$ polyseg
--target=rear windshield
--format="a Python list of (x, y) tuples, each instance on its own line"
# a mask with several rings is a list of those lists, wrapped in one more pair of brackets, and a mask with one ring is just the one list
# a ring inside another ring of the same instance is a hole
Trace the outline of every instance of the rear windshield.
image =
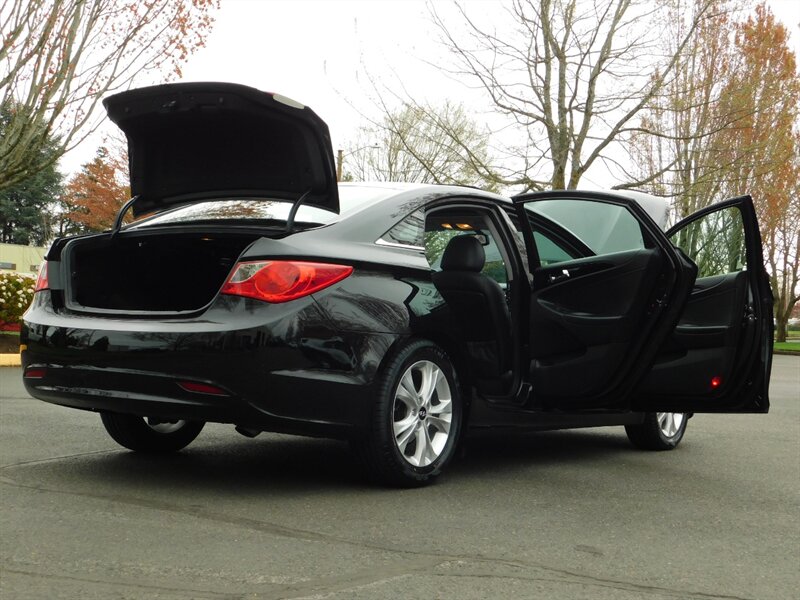
[[(176, 223), (219, 221), (245, 221), (250, 224), (254, 222), (273, 223), (285, 223), (289, 215), (292, 203), (285, 201), (247, 198), (242, 199), (208, 200), (169, 210), (153, 216), (143, 218), (131, 225), (135, 227), (157, 226)], [(387, 195), (387, 190), (370, 187), (341, 186), (340, 191), (340, 214), (309, 206), (300, 206), (295, 219), (296, 224), (323, 225), (333, 222), (365, 205), (379, 200)]]

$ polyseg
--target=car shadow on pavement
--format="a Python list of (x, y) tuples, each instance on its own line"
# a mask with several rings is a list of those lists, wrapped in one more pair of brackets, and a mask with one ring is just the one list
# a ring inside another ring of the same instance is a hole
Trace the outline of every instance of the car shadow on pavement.
[(613, 463), (622, 455), (637, 455), (642, 453), (633, 448), (620, 428), (611, 429), (579, 429), (528, 433), (492, 434), (466, 440), (462, 443), (458, 457), (448, 469), (455, 479), (461, 476), (490, 478), (495, 474), (501, 478), (516, 472), (528, 472), (532, 469), (547, 469), (561, 466), (584, 467), (593, 466), (599, 463)]
[[(182, 452), (164, 456), (138, 454), (123, 450), (81, 455), (15, 467), (6, 472), (16, 480), (35, 480), (47, 487), (46, 483), (93, 488), (113, 489), (117, 493), (152, 490), (167, 491), (180, 495), (206, 490), (218, 494), (293, 494), (311, 489), (322, 490), (383, 489), (366, 481), (346, 442), (267, 434), (254, 440), (216, 438), (205, 442), (199, 440)], [(597, 462), (613, 463), (617, 455), (635, 453), (622, 433), (612, 430), (572, 430), (498, 437), (494, 436), (465, 440), (443, 477), (449, 486), (478, 477), (485, 481), (500, 480), (534, 470), (569, 464), (579, 467), (595, 466)]]

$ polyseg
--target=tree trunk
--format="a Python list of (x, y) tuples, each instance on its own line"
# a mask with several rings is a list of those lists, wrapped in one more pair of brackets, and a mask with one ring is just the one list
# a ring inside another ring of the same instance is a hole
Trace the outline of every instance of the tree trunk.
[(775, 336), (775, 342), (786, 342), (787, 336), (788, 322), (788, 318), (784, 317), (780, 315), (776, 315), (775, 319), (776, 323)]

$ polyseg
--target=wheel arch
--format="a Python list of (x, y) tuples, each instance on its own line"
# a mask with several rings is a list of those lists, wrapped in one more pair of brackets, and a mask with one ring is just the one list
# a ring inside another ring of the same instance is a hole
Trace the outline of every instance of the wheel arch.
[(471, 378), (466, 355), (461, 349), (457, 340), (445, 332), (429, 330), (409, 335), (399, 336), (389, 347), (381, 360), (376, 373), (376, 382), (385, 374), (387, 366), (399, 350), (406, 345), (414, 341), (427, 341), (435, 344), (443, 350), (451, 362), (457, 378), (463, 406), (462, 429), (467, 425), (474, 383)]

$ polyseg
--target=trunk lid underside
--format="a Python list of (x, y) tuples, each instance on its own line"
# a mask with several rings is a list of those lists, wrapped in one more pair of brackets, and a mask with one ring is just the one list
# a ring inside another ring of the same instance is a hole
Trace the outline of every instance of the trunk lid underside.
[(132, 195), (137, 198), (132, 211), (138, 216), (203, 199), (225, 197), (251, 197), (277, 199), (292, 202), (305, 194), (304, 203), (339, 213), (338, 192), (332, 146), (327, 125), (309, 108), (276, 94), (267, 93), (245, 86), (226, 83), (182, 83), (146, 87), (117, 94), (104, 100), (109, 117), (127, 135)]

